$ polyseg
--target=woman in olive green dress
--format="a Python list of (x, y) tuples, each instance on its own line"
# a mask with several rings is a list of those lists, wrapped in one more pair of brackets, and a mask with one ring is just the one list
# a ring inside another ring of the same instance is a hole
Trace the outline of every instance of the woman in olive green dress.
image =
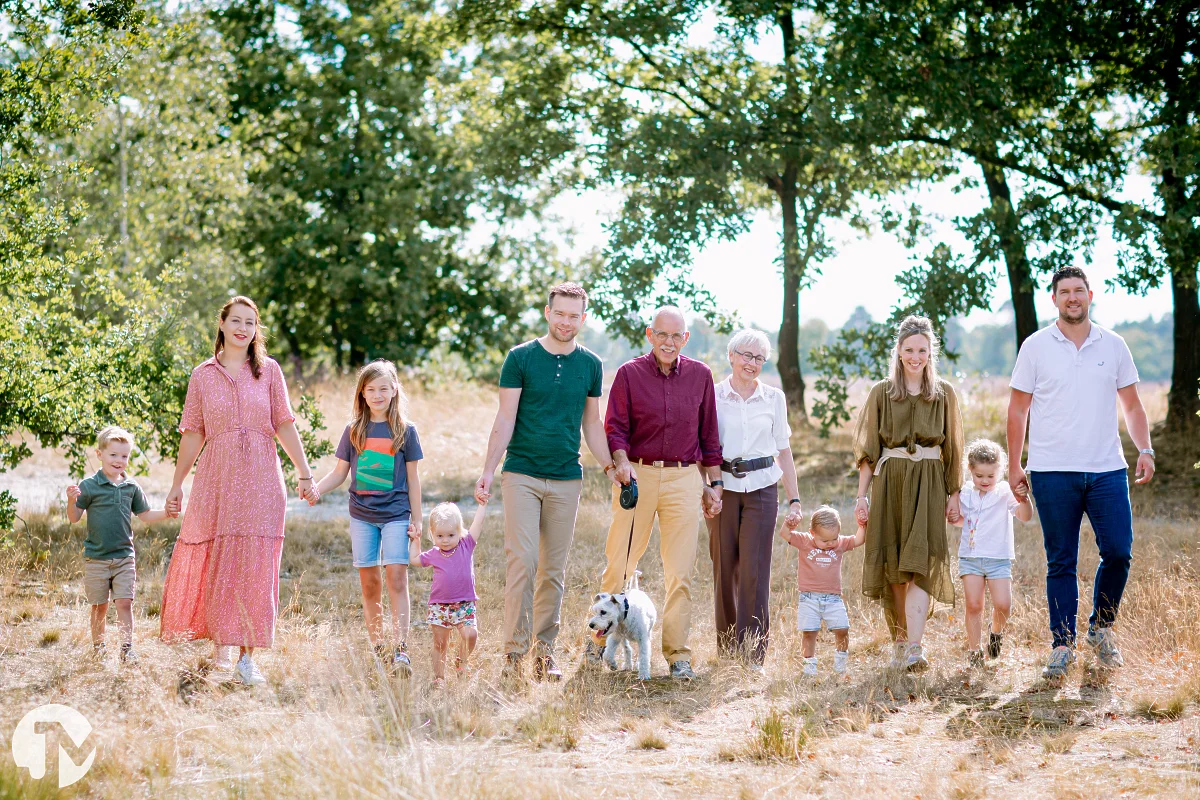
[(896, 648), (892, 666), (915, 670), (927, 666), (921, 644), (931, 598), (953, 605), (955, 591), (951, 577), (946, 523), (960, 520), (959, 493), (962, 483), (962, 427), (958, 399), (951, 385), (937, 376), (938, 339), (928, 318), (909, 316), (898, 327), (888, 379), (875, 384), (861, 410), (855, 430), (854, 447), (859, 473), (859, 489), (855, 509), (856, 519), (867, 527), (862, 592), (882, 602)]

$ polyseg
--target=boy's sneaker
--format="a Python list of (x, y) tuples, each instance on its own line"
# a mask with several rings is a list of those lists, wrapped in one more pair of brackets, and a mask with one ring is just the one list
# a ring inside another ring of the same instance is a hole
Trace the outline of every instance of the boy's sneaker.
[(248, 686), (256, 686), (265, 684), (267, 682), (265, 678), (251, 659), (247, 652), (239, 660), (236, 665), (236, 676), (242, 683)]
[(912, 643), (907, 646), (904, 652), (904, 657), (903, 668), (908, 671), (920, 671), (928, 668), (928, 663), (923, 653), (922, 645), (916, 643)]
[(1076, 657), (1073, 648), (1063, 645), (1054, 648), (1048, 661), (1042, 672), (1043, 680), (1060, 680), (1066, 677), (1070, 666), (1074, 662)]
[(412, 668), (411, 661), (406, 651), (406, 646), (402, 644), (395, 647), (392, 656), (392, 669), (400, 676), (406, 678), (411, 676), (412, 672)]
[(803, 658), (803, 667), (802, 674), (806, 677), (816, 677), (818, 674), (816, 656)]
[(893, 645), (893, 656), (889, 664), (889, 669), (898, 670), (904, 668), (904, 660), (906, 647), (906, 643), (897, 641)]
[(677, 660), (670, 665), (670, 677), (673, 679), (688, 681), (694, 680), (697, 676), (691, 668), (690, 661), (686, 660)]
[(125, 663), (135, 663), (138, 659), (138, 655), (131, 643), (125, 643), (121, 645), (120, 660)]
[(848, 652), (835, 650), (834, 657), (834, 670), (836, 674), (843, 675), (847, 672), (848, 658)]
[(983, 667), (985, 659), (982, 650), (973, 649), (968, 652), (968, 663), (970, 667), (975, 668)]
[(1103, 668), (1110, 669), (1118, 668), (1123, 666), (1123, 658), (1116, 644), (1111, 627), (1097, 627), (1089, 629), (1086, 639), (1087, 643), (1095, 649), (1098, 661)]
[(1002, 642), (1002, 634), (991, 632), (989, 635), (989, 642), (987, 648), (987, 654), (989, 658), (996, 659), (1000, 657)]

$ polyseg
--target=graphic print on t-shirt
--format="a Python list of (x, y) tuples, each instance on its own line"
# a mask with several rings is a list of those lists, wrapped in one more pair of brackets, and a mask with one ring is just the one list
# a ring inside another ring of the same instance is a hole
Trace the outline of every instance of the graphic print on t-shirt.
[(395, 461), (392, 438), (367, 438), (363, 450), (358, 454), (356, 473), (355, 490), (360, 493), (371, 494), (391, 491), (394, 487), (394, 477)]
[(829, 550), (813, 548), (808, 551), (807, 560), (817, 566), (826, 568), (836, 566), (840, 560), (840, 555), (834, 548)]

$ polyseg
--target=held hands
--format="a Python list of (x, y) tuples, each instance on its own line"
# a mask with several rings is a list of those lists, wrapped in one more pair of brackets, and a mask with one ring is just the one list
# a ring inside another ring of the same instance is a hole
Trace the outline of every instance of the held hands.
[(719, 515), (722, 509), (721, 488), (719, 487), (705, 486), (703, 492), (702, 503), (704, 514), (706, 518), (713, 518)]
[(1021, 468), (1019, 464), (1010, 464), (1009, 470), (1008, 481), (1011, 489), (1015, 497), (1019, 500), (1023, 501), (1029, 496), (1029, 483), (1025, 471)]
[(856, 501), (854, 512), (856, 521), (859, 525), (866, 526), (869, 519), (869, 500), (865, 497), (859, 497)]
[(166, 499), (164, 509), (172, 518), (177, 517), (182, 512), (183, 494), (182, 487), (178, 486), (172, 488)]
[(790, 503), (786, 517), (785, 515), (784, 523), (791, 530), (796, 530), (802, 522), (802, 506), (798, 503)]
[(962, 518), (959, 495), (957, 492), (948, 498), (946, 510), (946, 519), (950, 524), (957, 525), (962, 522)]
[(297, 490), (301, 498), (307, 500), (311, 506), (320, 500), (320, 494), (316, 489), (313, 479), (311, 478), (302, 478), (298, 480)]
[(489, 472), (484, 472), (475, 484), (474, 495), (477, 503), (484, 504), (490, 499), (491, 494), (490, 490), (494, 479), (494, 474)]
[(422, 537), (422, 531), (420, 523), (415, 520), (410, 520), (410, 524), (408, 528), (408, 535), (411, 541), (415, 541), (419, 544)]
[(1138, 456), (1135, 475), (1135, 484), (1144, 484), (1151, 481), (1155, 473), (1155, 464), (1154, 457), (1147, 453), (1143, 453)]

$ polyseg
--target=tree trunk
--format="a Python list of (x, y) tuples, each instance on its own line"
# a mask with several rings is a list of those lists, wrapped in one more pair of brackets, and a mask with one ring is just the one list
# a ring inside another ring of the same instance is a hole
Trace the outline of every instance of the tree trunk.
[[(1010, 189), (1003, 168), (981, 161), (977, 161), (983, 173), (991, 205), (996, 233), (1005, 259), (1014, 313), (1017, 352), (1028, 337), (1038, 330), (1038, 324), (1034, 300), (1034, 284), (1026, 251), (1026, 244), (1019, 226), (1019, 220), (1012, 202)], [(993, 145), (988, 148), (995, 154)]]
[(807, 420), (799, 343), (800, 316), (799, 311), (799, 295), (802, 273), (800, 258), (796, 184), (798, 168), (794, 162), (787, 161), (777, 186), (783, 217), (783, 280), (784, 284), (782, 318), (778, 341), (778, 370), (791, 415), (804, 425)]
[(1197, 288), (1197, 263), (1186, 253), (1168, 254), (1173, 302), (1173, 342), (1174, 348), (1171, 385), (1168, 394), (1166, 429), (1170, 433), (1190, 441), (1200, 430), (1200, 419), (1196, 416), (1200, 408), (1200, 314), (1200, 295)]
[[(808, 424), (804, 393), (805, 387), (801, 370), (799, 347), (799, 294), (803, 268), (800, 256), (797, 199), (798, 159), (794, 146), (786, 146), (782, 174), (774, 177), (768, 182), (780, 199), (783, 221), (783, 267), (784, 293), (781, 325), (778, 342), (779, 355), (777, 364), (790, 415), (802, 425)], [(779, 12), (778, 21), (781, 30), (787, 95), (794, 95), (794, 80), (795, 32), (791, 6)]]

